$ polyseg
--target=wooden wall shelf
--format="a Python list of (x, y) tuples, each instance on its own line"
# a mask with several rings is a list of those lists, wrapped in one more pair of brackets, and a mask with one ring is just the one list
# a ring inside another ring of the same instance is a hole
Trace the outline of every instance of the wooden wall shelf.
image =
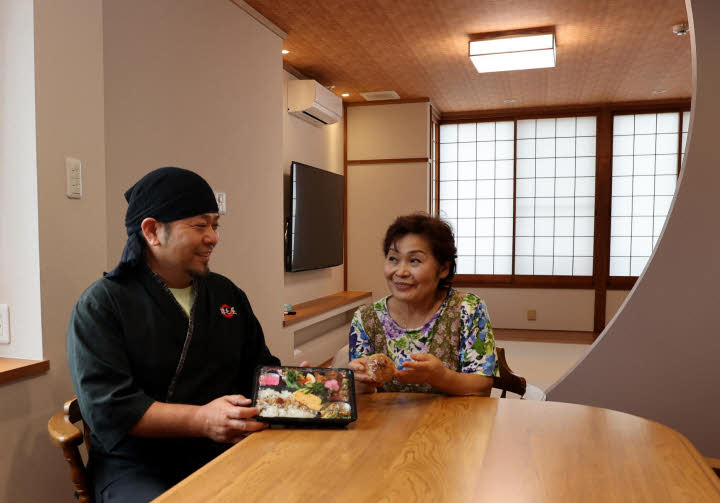
[(0, 384), (4, 384), (24, 378), (41, 374), (49, 371), (49, 360), (31, 360), (0, 357)]
[(341, 307), (371, 298), (371, 292), (367, 291), (344, 291), (295, 305), (292, 307), (297, 314), (291, 315), (285, 314), (282, 326), (286, 327), (300, 322), (329, 312)]

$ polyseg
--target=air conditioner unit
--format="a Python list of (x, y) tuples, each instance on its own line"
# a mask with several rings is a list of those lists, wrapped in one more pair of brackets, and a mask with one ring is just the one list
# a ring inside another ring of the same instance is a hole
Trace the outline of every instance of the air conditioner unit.
[(343, 114), (342, 100), (337, 96), (314, 80), (289, 80), (287, 88), (287, 104), (289, 113), (318, 127), (335, 123), (341, 119)]

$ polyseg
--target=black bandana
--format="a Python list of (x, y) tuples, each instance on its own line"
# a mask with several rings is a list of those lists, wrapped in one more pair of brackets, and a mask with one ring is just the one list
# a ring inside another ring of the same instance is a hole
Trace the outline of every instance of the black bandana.
[(161, 222), (169, 222), (207, 213), (218, 213), (218, 208), (214, 193), (209, 185), (202, 177), (191, 171), (174, 167), (163, 167), (147, 174), (124, 194), (129, 205), (126, 214), (125, 221), (128, 237), (120, 262), (111, 272), (104, 274), (108, 278), (118, 277), (144, 262), (143, 249), (144, 238), (141, 229), (141, 223), (146, 218), (154, 218)]

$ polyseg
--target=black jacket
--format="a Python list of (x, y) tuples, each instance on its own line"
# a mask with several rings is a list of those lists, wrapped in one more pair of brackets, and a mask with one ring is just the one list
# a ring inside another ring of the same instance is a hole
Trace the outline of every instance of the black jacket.
[(211, 272), (207, 278), (194, 280), (195, 297), (189, 318), (159, 277), (144, 266), (134, 273), (118, 278), (98, 280), (83, 293), (72, 313), (68, 331), (67, 344), (70, 372), (82, 414), (92, 431), (90, 442), (90, 469), (97, 491), (125, 474), (141, 471), (149, 471), (165, 478), (172, 484), (180, 480), (229, 447), (204, 439), (184, 438), (170, 439), (132, 437), (128, 433), (154, 401), (201, 405), (227, 394), (242, 394), (250, 398), (253, 372), (257, 365), (277, 365), (281, 363), (268, 351), (260, 324), (254, 315), (245, 293), (224, 277)]

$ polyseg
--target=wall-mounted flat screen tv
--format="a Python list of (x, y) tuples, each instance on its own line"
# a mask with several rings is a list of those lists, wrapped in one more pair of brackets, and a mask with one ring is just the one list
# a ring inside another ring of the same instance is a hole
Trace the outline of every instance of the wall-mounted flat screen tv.
[(343, 264), (344, 181), (341, 175), (294, 161), (291, 166), (290, 214), (286, 235), (286, 270), (294, 272), (336, 266)]

